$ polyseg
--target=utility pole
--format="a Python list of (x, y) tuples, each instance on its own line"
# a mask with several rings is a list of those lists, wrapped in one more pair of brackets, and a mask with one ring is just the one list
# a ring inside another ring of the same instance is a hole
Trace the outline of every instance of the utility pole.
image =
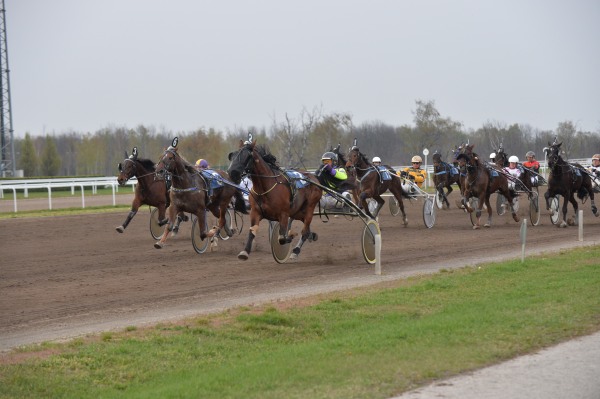
[(0, 19), (0, 116), (0, 140), (1, 142), (0, 177), (12, 176), (16, 176), (16, 168), (14, 142), (14, 133), (12, 125), (12, 112), (11, 105), (9, 69), (7, 43), (6, 22), (5, 1), (1, 0)]

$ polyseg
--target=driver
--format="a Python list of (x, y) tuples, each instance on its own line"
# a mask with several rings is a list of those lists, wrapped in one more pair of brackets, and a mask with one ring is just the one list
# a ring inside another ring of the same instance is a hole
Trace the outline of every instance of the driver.
[(508, 166), (503, 169), (505, 173), (506, 173), (510, 175), (515, 179), (508, 179), (509, 189), (514, 190), (515, 190), (515, 180), (519, 178), (521, 174), (521, 169), (517, 167), (517, 165), (519, 161), (518, 157), (514, 155), (513, 155), (509, 157), (509, 166)]
[(347, 174), (344, 168), (334, 166), (334, 160), (337, 161), (337, 157), (335, 153), (331, 152), (325, 152), (321, 157), (322, 164), (315, 173), (320, 182), (325, 186), (329, 187), (336, 191), (341, 193), (340, 186), (343, 181), (347, 180)]

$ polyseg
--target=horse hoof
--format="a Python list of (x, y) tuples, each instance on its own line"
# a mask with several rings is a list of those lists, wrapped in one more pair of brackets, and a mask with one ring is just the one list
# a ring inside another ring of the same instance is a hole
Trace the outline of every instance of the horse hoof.
[(122, 233), (124, 232), (124, 227), (122, 226), (118, 226), (116, 229), (117, 232)]
[(298, 254), (294, 253), (292, 253), (289, 258), (291, 260), (298, 260)]
[(308, 238), (309, 241), (317, 241), (318, 239), (318, 234), (316, 233), (311, 233)]
[(154, 244), (154, 248), (159, 249), (161, 249), (163, 246), (163, 244), (159, 242), (157, 242)]
[(207, 237), (210, 238), (214, 237), (217, 232), (217, 229), (214, 228), (212, 229), (207, 233)]
[(520, 220), (519, 216), (515, 213), (512, 214), (512, 215), (515, 222), (519, 222)]
[(567, 226), (567, 223), (564, 221), (562, 221), (559, 226), (559, 227), (564, 228), (568, 227)]
[(403, 223), (404, 227), (407, 227), (408, 225), (408, 221), (406, 217), (403, 218)]
[(575, 222), (574, 219), (570, 218), (567, 220), (567, 224), (570, 226), (575, 226)]
[(473, 227), (473, 231), (474, 230), (480, 229), (480, 226), (478, 225), (474, 225)]
[(245, 251), (241, 251), (238, 255), (238, 259), (243, 260), (248, 260), (249, 256), (249, 254), (244, 250)]
[(491, 228), (491, 223), (487, 222), (489, 223), (485, 223), (484, 226), (485, 227), (489, 228), (490, 226)]

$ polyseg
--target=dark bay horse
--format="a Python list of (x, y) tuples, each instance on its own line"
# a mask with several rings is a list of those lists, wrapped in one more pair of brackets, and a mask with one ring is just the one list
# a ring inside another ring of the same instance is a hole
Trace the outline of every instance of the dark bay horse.
[[(381, 171), (373, 166), (365, 155), (361, 153), (358, 147), (354, 145), (350, 150), (347, 156), (348, 160), (346, 166), (355, 168), (359, 184), (359, 199), (361, 207), (369, 217), (375, 219), (385, 202), (381, 195), (389, 190), (394, 196), (398, 202), (399, 207), (402, 213), (402, 217), (404, 226), (408, 225), (407, 215), (404, 208), (403, 199), (404, 194), (401, 183), (401, 178), (396, 175), (396, 171), (386, 165), (384, 168), (390, 175), (391, 179), (387, 180), (384, 179)], [(367, 202), (367, 198), (372, 198), (377, 201), (378, 205), (374, 216), (370, 211)]]
[(554, 213), (550, 205), (550, 198), (561, 194), (564, 198), (562, 209), (563, 218), (560, 227), (567, 227), (568, 222), (566, 216), (568, 208), (568, 201), (572, 204), (575, 214), (574, 220), (577, 220), (578, 214), (578, 204), (574, 197), (576, 192), (580, 200), (585, 201), (586, 196), (590, 195), (592, 211), (596, 217), (600, 216), (594, 201), (594, 193), (591, 178), (583, 169), (581, 165), (576, 164), (572, 165), (563, 160), (560, 154), (560, 148), (563, 142), (548, 145), (547, 155), (548, 165), (550, 169), (550, 175), (548, 181), (548, 189), (545, 194), (547, 209)]
[[(462, 193), (461, 184), (461, 172), (457, 167), (441, 160), (441, 153), (435, 152), (433, 156), (434, 175), (433, 177), (434, 185), (439, 194), (442, 196), (446, 209), (450, 207), (447, 197), (453, 191), (452, 184), (457, 184), (461, 193)], [(445, 187), (448, 192), (443, 192)]]
[(238, 259), (247, 260), (252, 248), (252, 243), (258, 232), (259, 224), (262, 219), (279, 222), (279, 232), (278, 239), (280, 244), (290, 243), (294, 237), (288, 235), (289, 225), (289, 219), (301, 220), (303, 224), (300, 240), (292, 252), (291, 258), (297, 258), (306, 239), (316, 240), (318, 236), (310, 231), (310, 225), (312, 221), (315, 208), (322, 196), (322, 189), (317, 185), (318, 181), (314, 174), (304, 171), (285, 171), (278, 166), (275, 157), (263, 146), (257, 146), (255, 141), (249, 140), (245, 142), (241, 141), (239, 149), (229, 154), (230, 165), (228, 171), (234, 183), (238, 184), (244, 175), (250, 176), (253, 185), (249, 197), (251, 207), (249, 235), (244, 250), (238, 254)]
[[(519, 177), (517, 182), (515, 182), (515, 189), (518, 191), (523, 191), (527, 192), (529, 197), (530, 197), (532, 193), (533, 185), (532, 180), (538, 175), (530, 169), (525, 167), (521, 164), (518, 164), (517, 168), (520, 168), (522, 172)], [(502, 169), (509, 166), (508, 155), (501, 146), (496, 152), (495, 163), (498, 168)]]
[(503, 174), (499, 173), (497, 167), (491, 165), (487, 165), (485, 161), (479, 159), (476, 153), (473, 153), (474, 144), (464, 146), (463, 152), (457, 158), (458, 161), (466, 165), (467, 175), (465, 180), (463, 204), (469, 213), (474, 212), (469, 203), (469, 199), (473, 197), (478, 199), (478, 206), (476, 212), (477, 222), (472, 229), (479, 229), (481, 224), (480, 221), (484, 202), (488, 211), (488, 219), (483, 227), (490, 227), (492, 219), (492, 208), (490, 204), (490, 197), (493, 192), (500, 192), (506, 198), (511, 209), (513, 219), (519, 223), (519, 218), (514, 209), (513, 204), (513, 200), (516, 195), (514, 191), (509, 190), (508, 180)]
[[(200, 239), (211, 238), (225, 227), (225, 215), (234, 195), (235, 197), (235, 210), (243, 213), (247, 213), (242, 194), (237, 188), (226, 183), (229, 179), (229, 175), (221, 170), (208, 170), (202, 173), (179, 155), (177, 149), (178, 138), (175, 138), (171, 146), (165, 151), (156, 168), (156, 175), (160, 176), (166, 173), (170, 173), (172, 177), (172, 186), (170, 190), (169, 223), (162, 237), (154, 246), (158, 249), (162, 248), (167, 238), (169, 229), (171, 228), (176, 214), (183, 211), (196, 215), (200, 232)], [(205, 229), (205, 214), (208, 209), (218, 220), (218, 226), (213, 227), (208, 233)]]
[[(137, 147), (134, 147), (130, 157), (125, 151), (125, 160), (118, 165), (119, 173), (117, 180), (120, 186), (124, 186), (129, 179), (136, 177), (138, 182), (135, 189), (134, 198), (131, 205), (131, 210), (122, 225), (116, 227), (116, 231), (122, 234), (133, 218), (137, 213), (140, 206), (145, 205), (156, 207), (158, 210), (158, 222), (161, 227), (169, 221), (166, 217), (166, 210), (170, 203), (167, 186), (165, 180), (155, 180), (155, 166), (154, 162), (148, 159), (138, 158), (138, 154)], [(178, 227), (180, 222), (185, 219), (182, 212), (178, 218), (177, 224), (174, 232)]]

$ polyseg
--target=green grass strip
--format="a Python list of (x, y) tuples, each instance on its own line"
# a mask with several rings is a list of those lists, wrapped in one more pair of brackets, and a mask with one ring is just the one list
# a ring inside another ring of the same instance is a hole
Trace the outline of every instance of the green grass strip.
[(493, 364), (573, 338), (600, 330), (600, 275), (599, 271), (600, 247), (587, 247), (532, 259), (492, 264), (412, 278), (394, 283), (394, 287), (357, 290), (330, 294), (307, 306), (271, 306), (235, 309), (225, 313), (139, 330), (133, 327), (119, 333), (105, 333), (96, 338), (80, 339), (67, 344), (46, 344), (29, 348), (2, 358), (0, 369), (0, 397), (77, 398), (387, 398), (431, 381)]

